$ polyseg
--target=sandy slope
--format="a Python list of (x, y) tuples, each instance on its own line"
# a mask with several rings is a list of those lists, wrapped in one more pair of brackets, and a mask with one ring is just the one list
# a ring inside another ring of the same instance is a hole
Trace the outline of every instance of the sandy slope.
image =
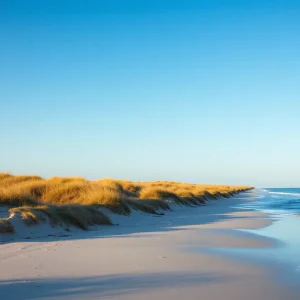
[(276, 247), (276, 241), (235, 230), (239, 228), (255, 228), (268, 225), (273, 221), (261, 213), (246, 211), (234, 208), (235, 204), (244, 201), (252, 201), (251, 197), (246, 196), (210, 202), (207, 206), (195, 208), (184, 207), (160, 217), (135, 213), (130, 217), (112, 216), (115, 223), (119, 223), (119, 226), (107, 227), (88, 232), (71, 231), (71, 236), (58, 238), (52, 237), (18, 241), (0, 246), (0, 299), (137, 299), (262, 299), (299, 299), (300, 289), (280, 283), (280, 275), (281, 270), (276, 266), (263, 265), (263, 267), (252, 261), (247, 261), (216, 253), (214, 249), (233, 247)]

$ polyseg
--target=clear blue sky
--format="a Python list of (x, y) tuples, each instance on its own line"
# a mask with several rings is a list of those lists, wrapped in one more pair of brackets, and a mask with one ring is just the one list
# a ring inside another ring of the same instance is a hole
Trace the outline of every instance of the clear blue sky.
[(124, 0), (90, 1), (62, 0), (26, 1), (0, 0), (0, 116), (1, 154), (0, 169), (18, 174), (37, 174), (47, 177), (57, 175), (75, 175), (90, 178), (114, 177), (135, 180), (170, 180), (207, 183), (248, 184), (259, 186), (300, 186), (300, 2), (285, 0), (263, 1), (197, 0), (168, 1)]

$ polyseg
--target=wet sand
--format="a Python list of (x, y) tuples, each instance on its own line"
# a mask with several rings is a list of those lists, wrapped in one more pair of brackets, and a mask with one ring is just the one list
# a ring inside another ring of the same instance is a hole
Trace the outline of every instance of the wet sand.
[(269, 215), (236, 206), (241, 203), (255, 201), (254, 197), (250, 192), (230, 199), (211, 201), (205, 206), (193, 208), (189, 207), (181, 207), (160, 217), (135, 213), (130, 217), (111, 215), (113, 220), (119, 226), (96, 228), (90, 232), (70, 232), (71, 236), (61, 237), (34, 238), (29, 240), (18, 240), (0, 246), (0, 299), (125, 299), (232, 299), (264, 299), (299, 299), (300, 288), (281, 281), (281, 267), (269, 263), (261, 264), (254, 260), (238, 257), (218, 251), (225, 248), (229, 249), (269, 249), (275, 251), (279, 241), (257, 235), (251, 232), (245, 232), (238, 229), (254, 229), (269, 226), (274, 221)]

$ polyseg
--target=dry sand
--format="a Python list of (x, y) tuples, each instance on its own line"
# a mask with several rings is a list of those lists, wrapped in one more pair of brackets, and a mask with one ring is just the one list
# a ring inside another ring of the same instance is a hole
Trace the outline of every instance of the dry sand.
[(0, 299), (122, 299), (126, 300), (145, 299), (190, 299), (254, 300), (299, 299), (300, 288), (282, 283), (279, 275), (281, 271), (279, 267), (266, 264), (262, 266), (253, 261), (236, 259), (232, 256), (218, 253), (213, 249), (239, 247), (276, 249), (276, 241), (240, 231), (236, 229), (256, 228), (267, 226), (273, 222), (270, 217), (258, 212), (234, 208), (237, 203), (254, 200), (250, 197), (237, 197), (230, 199), (211, 201), (205, 206), (195, 208), (181, 207), (160, 217), (143, 214), (136, 212), (130, 217), (112, 215), (113, 220), (120, 226), (95, 228), (89, 232), (70, 231), (71, 236), (42, 238), (42, 232), (31, 239), (20, 240), (0, 245)]

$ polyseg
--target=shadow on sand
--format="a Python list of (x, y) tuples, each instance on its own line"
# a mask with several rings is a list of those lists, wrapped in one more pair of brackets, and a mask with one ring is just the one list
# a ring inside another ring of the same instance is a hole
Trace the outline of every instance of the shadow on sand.
[(231, 276), (209, 273), (188, 273), (148, 273), (135, 275), (129, 274), (101, 276), (62, 279), (58, 278), (54, 279), (24, 279), (0, 281), (0, 299), (24, 299), (22, 300), (51, 298), (76, 297), (80, 298), (81, 295), (93, 297), (93, 295), (100, 299), (103, 297), (112, 297), (116, 296), (142, 292), (152, 288), (158, 289), (163, 288), (185, 287), (197, 284), (197, 286), (202, 285), (215, 284), (232, 280)]

